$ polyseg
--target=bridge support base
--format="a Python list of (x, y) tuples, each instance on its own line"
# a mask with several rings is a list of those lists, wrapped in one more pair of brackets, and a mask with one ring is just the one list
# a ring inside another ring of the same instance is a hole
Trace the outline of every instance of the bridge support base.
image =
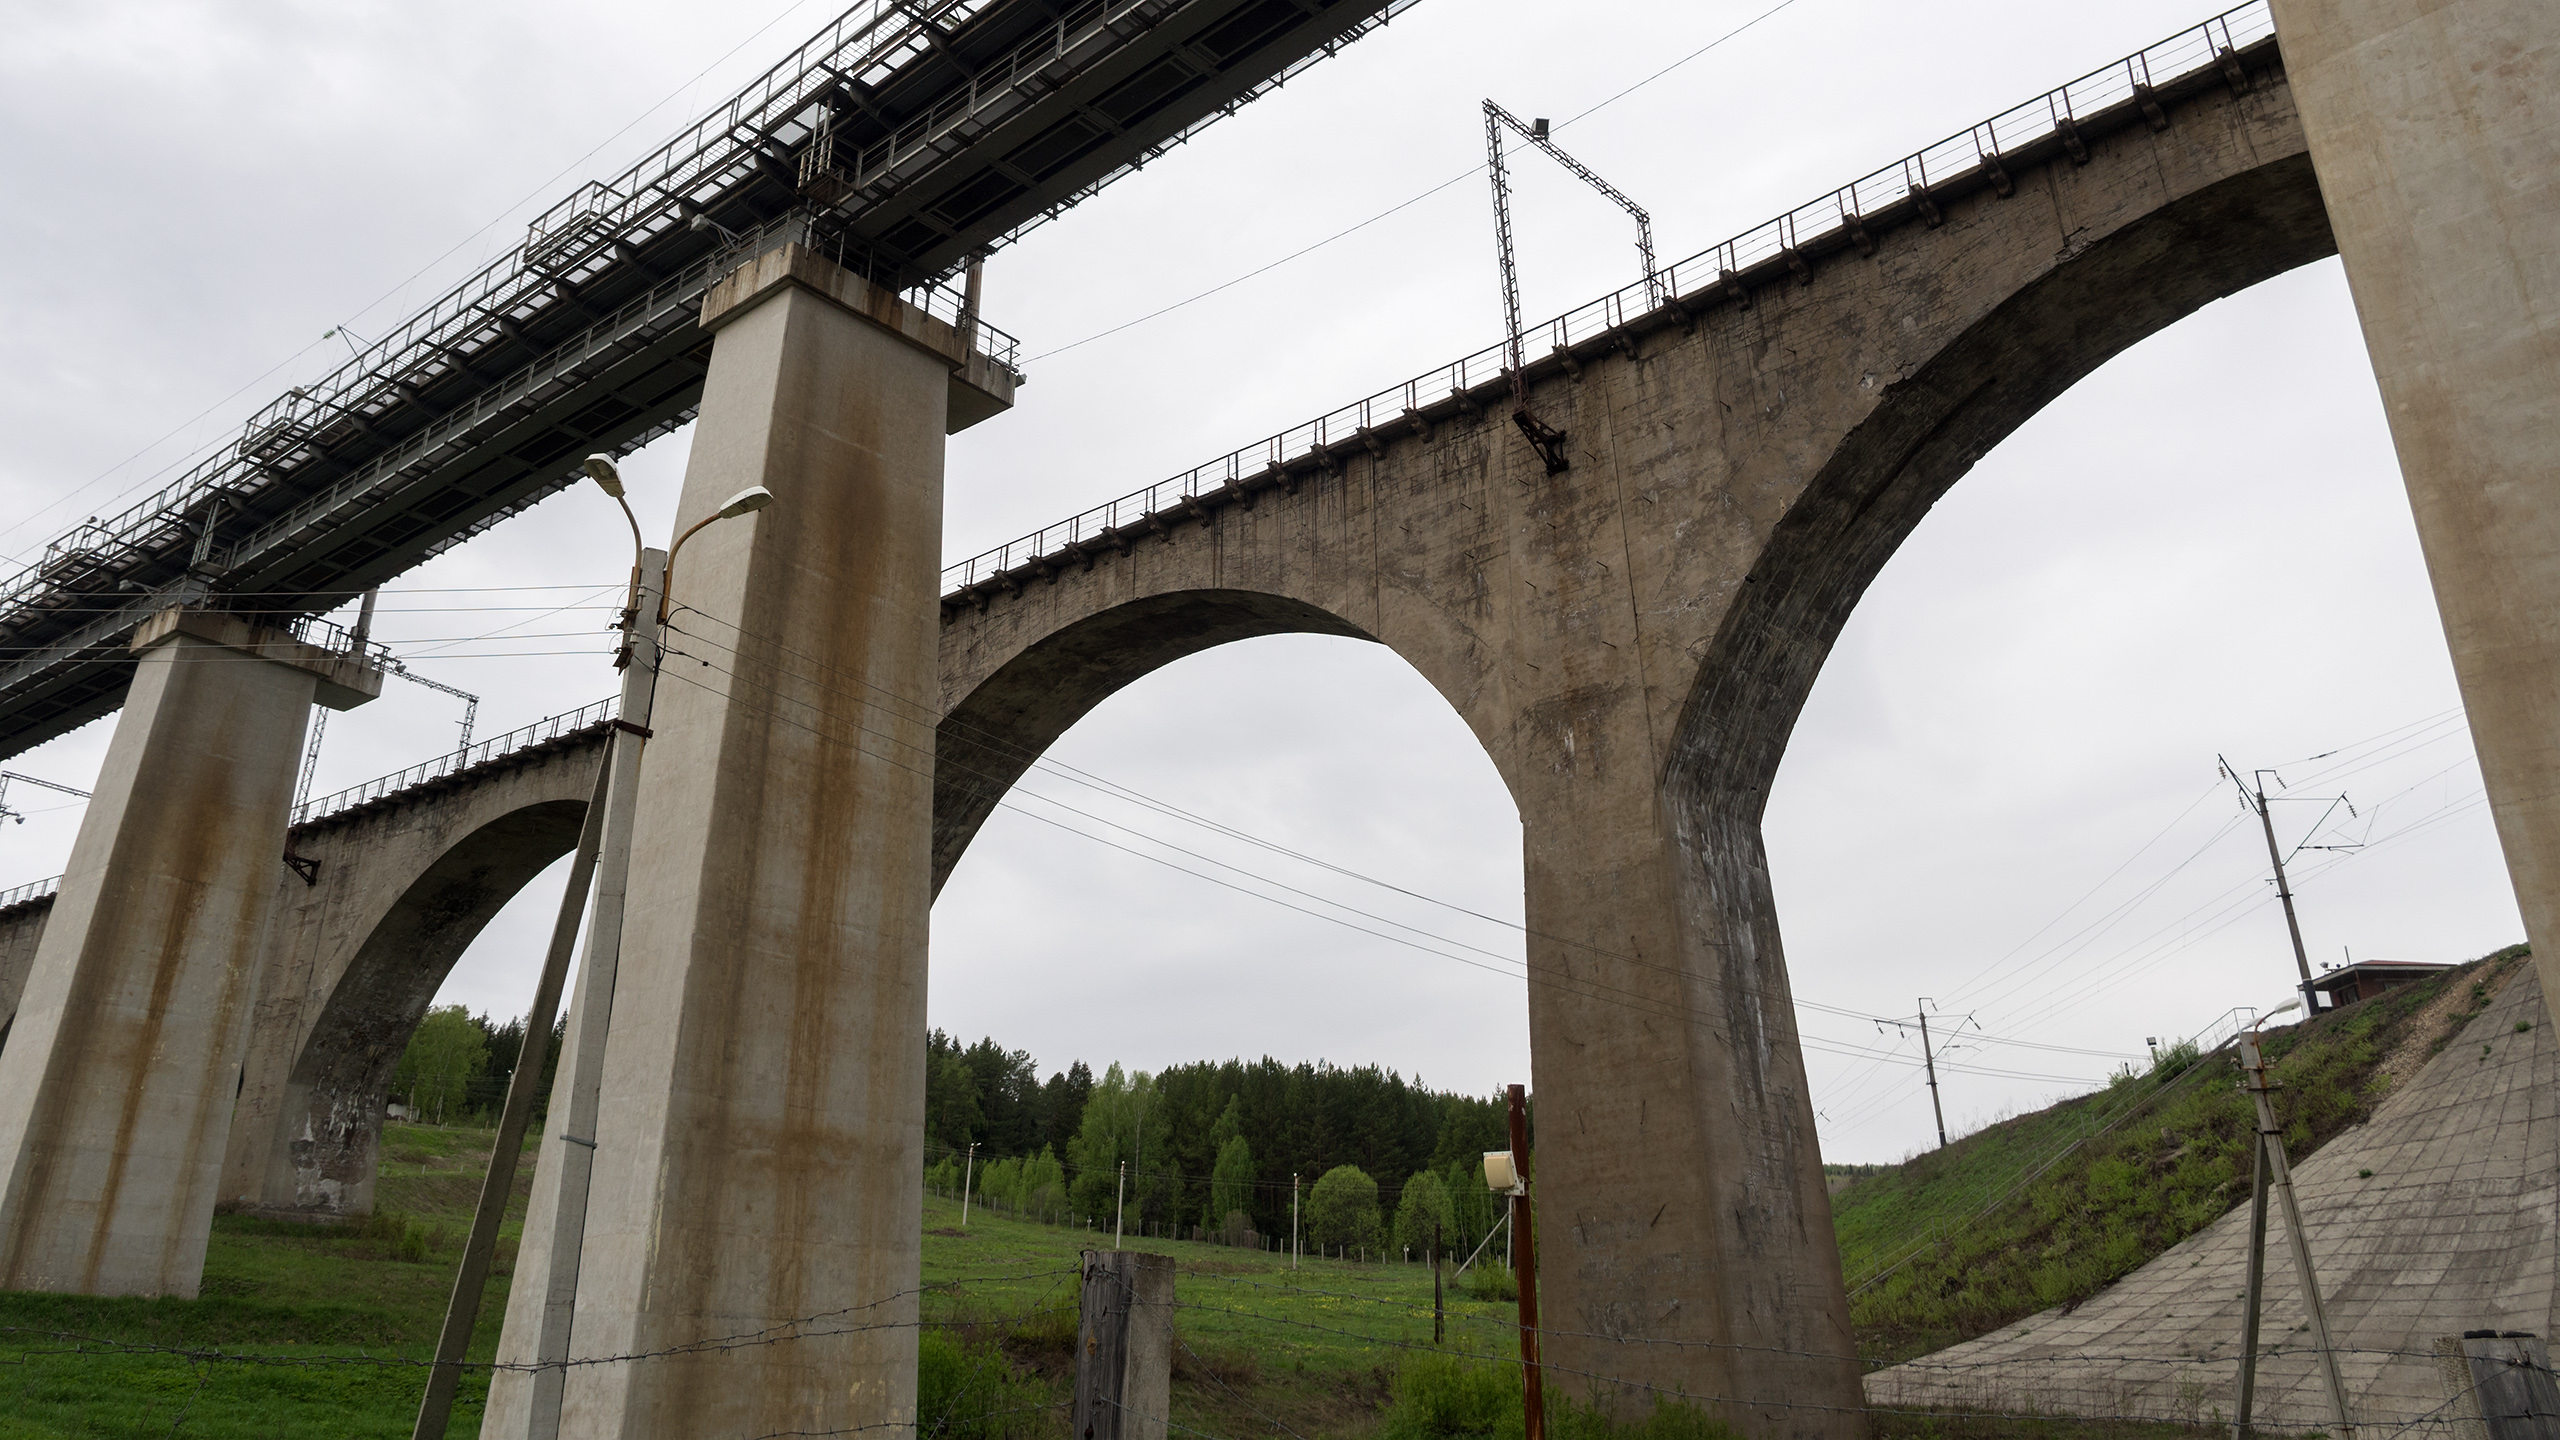
[[(627, 907), (611, 1010), (593, 1158), (567, 1354), (650, 1358), (575, 1367), (558, 1386), (559, 1435), (586, 1437), (849, 1432), (913, 1424), (921, 1212), (921, 1130), (943, 455), (949, 387), (969, 361), (949, 330), (821, 260), (771, 254), (711, 292), (704, 311), (717, 337), (677, 522), (688, 526), (749, 484), (772, 489), (773, 508), (701, 531), (673, 561), (674, 612), (638, 789)], [(531, 1360), (557, 1258), (541, 1243), (556, 1215), (576, 1213), (552, 1158), (576, 1142), (558, 1132), (570, 1107), (554, 1104), (501, 1349), (505, 1360)], [(536, 1378), (500, 1372), (483, 1435), (542, 1434), (548, 1399)], [(560, 1074), (582, 1064), (573, 1039)]]
[(197, 1293), (309, 709), (315, 701), (343, 710), (378, 694), (381, 677), (359, 663), (226, 614), (169, 611), (145, 623), (135, 642), (139, 665), (0, 1059), (0, 1163), (8, 1167), (0, 1204), (0, 1287), (97, 1294), (192, 1297)]
[(2550, 99), (2560, 88), (2560, 9), (2543, 0), (2274, 0), (2286, 64), (2388, 416), (2502, 845), (2547, 997), (2560, 996), (2560, 117)]

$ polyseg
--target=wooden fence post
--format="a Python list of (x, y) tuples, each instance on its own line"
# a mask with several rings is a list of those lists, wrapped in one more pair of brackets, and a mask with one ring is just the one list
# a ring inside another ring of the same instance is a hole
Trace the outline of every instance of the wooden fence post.
[(1071, 1426), (1072, 1440), (1167, 1440), (1176, 1265), (1170, 1257), (1139, 1252), (1088, 1250), (1083, 1255), (1080, 1320)]

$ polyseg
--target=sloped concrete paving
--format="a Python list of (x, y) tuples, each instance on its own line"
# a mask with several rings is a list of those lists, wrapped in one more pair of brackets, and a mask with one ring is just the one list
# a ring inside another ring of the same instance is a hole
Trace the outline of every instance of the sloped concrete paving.
[[(2412, 1427), (2418, 1436), (2448, 1433), (2450, 1413), (2431, 1349), (2438, 1337), (2484, 1327), (2554, 1333), (2560, 1133), (2554, 1118), (2560, 1055), (2533, 967), (2517, 964), (2480, 1014), (2363, 1125), (2339, 1136), (2295, 1169), (2296, 1185), (2358, 1426)], [(2233, 1412), (2250, 1215), (2246, 1204), (2068, 1313), (2051, 1309), (1989, 1335), (1865, 1377), (1875, 1406), (1951, 1406), (2213, 1421)], [(2328, 1416), (2277, 1206), (2271, 1209), (2256, 1422), (2270, 1429), (2327, 1429)]]

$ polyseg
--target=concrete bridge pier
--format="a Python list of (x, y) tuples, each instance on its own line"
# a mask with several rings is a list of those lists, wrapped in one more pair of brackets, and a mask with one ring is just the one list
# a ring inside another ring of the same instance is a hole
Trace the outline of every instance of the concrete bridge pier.
[(2308, 143), (2384, 401), (2495, 819), (2546, 998), (2560, 996), (2560, 102), (2560, 6), (2537, 0), (2273, 0)]
[(1593, 672), (1524, 708), (1523, 757), (1545, 762), (1513, 769), (1522, 813), (1542, 1306), (1550, 1389), (1640, 1416), (1658, 1400), (1686, 1398), (1747, 1435), (1817, 1437), (1860, 1435), (1856, 1362), (1809, 1093), (1759, 825), (1760, 794), (1733, 793), (1655, 751), (1639, 687)]
[(191, 1297), (197, 1293), (310, 705), (347, 709), (379, 694), (379, 671), (235, 615), (172, 610), (148, 620), (136, 636), (137, 670), (0, 1058), (0, 1162), (8, 1167), (0, 1204), (0, 1287), (98, 1294)]
[[(706, 296), (703, 322), (717, 337), (679, 512), (682, 529), (752, 483), (774, 491), (773, 508), (703, 530), (676, 557), (670, 587), (676, 608), (639, 785), (626, 910), (568, 1344), (570, 1357), (652, 1356), (569, 1370), (559, 1397), (561, 1436), (747, 1435), (912, 1424), (920, 1234), (923, 1059), (944, 434), (1009, 405), (1012, 382), (942, 323), (797, 246), (764, 254)], [(534, 1359), (554, 1259), (540, 1239), (565, 1203), (557, 1172), (539, 1177), (500, 1355)], [(500, 1373), (483, 1435), (538, 1432), (542, 1385), (518, 1372)], [(558, 1132), (571, 1107), (554, 1105), (543, 1170), (573, 1142)], [(739, 1335), (759, 1343), (670, 1351)], [(561, 1074), (583, 1063), (572, 1041)]]

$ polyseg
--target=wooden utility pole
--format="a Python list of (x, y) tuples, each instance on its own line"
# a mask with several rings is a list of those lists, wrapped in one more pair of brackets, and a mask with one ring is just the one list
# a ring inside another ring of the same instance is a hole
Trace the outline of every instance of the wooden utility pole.
[(2270, 1096), (2273, 1086), (2267, 1077), (2258, 1032), (2248, 1032), (2238, 1039), (2243, 1089), (2252, 1097), (2258, 1138), (2256, 1174), (2259, 1184), (2253, 1196), (2253, 1241), (2245, 1319), (2239, 1395), (2234, 1424), (2235, 1440), (2250, 1424), (2257, 1354), (2255, 1345), (2263, 1296), (2263, 1246), (2268, 1191), (2271, 1187), (2283, 1206), (2292, 1258), (2331, 1406), (2336, 1440), (2352, 1440), (2352, 1425), (2343, 1379), (2334, 1349), (2279, 1128)]
[(1515, 1083), (1507, 1088), (1509, 1134), (1518, 1186), (1512, 1197), (1512, 1236), (1517, 1255), (1515, 1274), (1517, 1282), (1521, 1356), (1524, 1374), (1525, 1440), (1545, 1440), (1532, 1202), (1527, 1190), (1531, 1173), (1524, 1087)]
[(1116, 1250), (1083, 1252), (1079, 1330), (1070, 1432), (1082, 1440), (1164, 1440), (1168, 1433), (1169, 1389), (1174, 1332), (1175, 1264), (1168, 1256)]

